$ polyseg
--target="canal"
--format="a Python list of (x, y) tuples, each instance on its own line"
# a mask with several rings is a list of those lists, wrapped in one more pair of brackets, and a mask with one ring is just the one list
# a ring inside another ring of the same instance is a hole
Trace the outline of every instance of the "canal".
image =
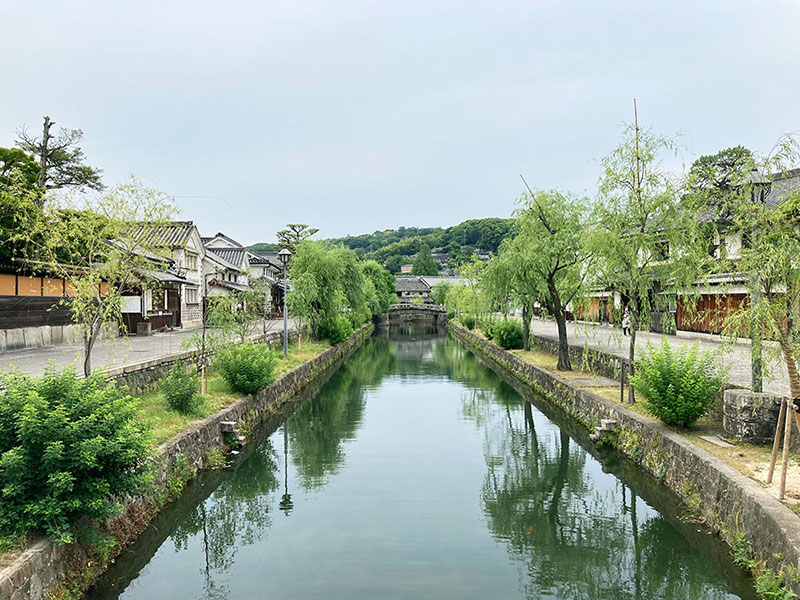
[(202, 474), (113, 565), (87, 596), (93, 599), (417, 598), (700, 599), (755, 598), (750, 582), (731, 562), (721, 542), (689, 518), (670, 493), (611, 452), (598, 453), (581, 431), (537, 401), (529, 402), (444, 332), (420, 326), (378, 332), (322, 387), (296, 403), (261, 430), (229, 467)]

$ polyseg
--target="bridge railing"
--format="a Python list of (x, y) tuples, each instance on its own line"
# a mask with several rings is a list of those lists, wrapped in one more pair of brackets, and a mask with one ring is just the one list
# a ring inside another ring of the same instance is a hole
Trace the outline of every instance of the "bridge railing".
[(443, 305), (406, 303), (391, 304), (388, 311), (411, 310), (429, 312), (446, 313), (446, 309)]

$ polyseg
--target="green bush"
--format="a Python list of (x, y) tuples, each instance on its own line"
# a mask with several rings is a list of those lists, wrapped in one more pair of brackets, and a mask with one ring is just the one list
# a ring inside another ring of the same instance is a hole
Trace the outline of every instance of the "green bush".
[(676, 352), (665, 338), (659, 349), (648, 344), (646, 356), (636, 362), (634, 373), (630, 379), (635, 390), (645, 398), (643, 407), (666, 424), (688, 427), (692, 425), (712, 408), (714, 397), (720, 392), (725, 381), (725, 375), (717, 352), (699, 352), (696, 343), (689, 347), (682, 345)]
[(503, 348), (508, 349), (519, 349), (523, 347), (523, 328), (520, 322), (508, 319), (495, 323), (492, 329), (492, 335), (495, 342)]
[(353, 325), (345, 316), (337, 316), (320, 324), (318, 331), (319, 338), (328, 340), (332, 344), (337, 344), (347, 339), (354, 331)]
[(78, 381), (73, 367), (60, 371), (48, 369), (43, 377), (33, 378), (17, 373), (2, 376), (0, 399), (0, 535), (6, 539), (29, 532), (43, 532), (58, 542), (67, 543), (74, 540), (73, 524), (83, 516), (102, 520), (119, 508), (110, 498), (137, 492), (145, 478), (145, 460), (149, 453), (149, 440), (145, 427), (135, 420), (132, 399), (100, 373)]
[(447, 318), (448, 320), (452, 320), (456, 317), (456, 312), (454, 308), (447, 308), (447, 313), (446, 311)]
[(476, 319), (474, 315), (468, 314), (463, 314), (460, 318), (461, 323), (467, 328), (471, 330), (475, 327), (476, 323)]
[(275, 353), (264, 344), (255, 344), (251, 342), (241, 344), (231, 345), (219, 351), (215, 360), (215, 365), (220, 371), (223, 378), (234, 391), (249, 394), (253, 394), (261, 390), (274, 381), (275, 377), (274, 372), (277, 361)]
[(493, 339), (493, 328), (496, 322), (492, 319), (487, 318), (479, 321), (478, 326), (480, 330), (484, 335), (489, 340)]
[(191, 373), (181, 361), (177, 361), (166, 375), (159, 380), (159, 388), (164, 395), (170, 408), (183, 414), (189, 414), (197, 410), (200, 398), (199, 394), (201, 384), (199, 374)]

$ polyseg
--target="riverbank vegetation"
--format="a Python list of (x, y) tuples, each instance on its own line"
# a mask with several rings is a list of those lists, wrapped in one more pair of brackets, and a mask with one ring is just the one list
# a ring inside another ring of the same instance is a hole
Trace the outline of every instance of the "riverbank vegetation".
[(341, 341), (350, 333), (377, 315), (385, 313), (396, 297), (394, 277), (375, 261), (362, 261), (352, 250), (312, 241), (305, 241), (298, 244), (289, 269), (291, 285), (287, 298), (290, 313), (298, 326), (303, 330), (308, 330), (312, 339), (317, 340), (325, 338), (334, 343)]
[[(124, 389), (106, 381), (102, 373), (78, 380), (74, 370), (49, 371), (41, 378), (12, 373), (2, 377), (3, 400), (0, 407), (0, 552), (20, 546), (20, 540), (43, 533), (58, 542), (74, 542), (78, 533), (75, 524), (83, 516), (96, 520), (115, 514), (119, 507), (111, 498), (144, 493), (148, 483), (146, 460), (159, 445), (198, 421), (231, 405), (243, 396), (225, 378), (221, 370), (211, 369), (207, 393), (197, 394), (198, 377), (178, 362), (175, 369), (183, 372), (168, 374), (159, 390), (131, 397)], [(288, 357), (272, 352), (264, 345), (272, 364), (269, 379), (274, 379), (317, 356), (330, 347), (328, 342), (305, 342), (301, 345), (291, 343)], [(169, 393), (179, 396), (178, 404), (168, 402)]]

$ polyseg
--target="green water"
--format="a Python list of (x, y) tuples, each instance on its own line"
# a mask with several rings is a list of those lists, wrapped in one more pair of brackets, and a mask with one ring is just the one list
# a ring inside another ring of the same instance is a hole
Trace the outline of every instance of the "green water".
[(747, 579), (732, 565), (717, 539), (681, 517), (684, 511), (667, 492), (610, 453), (600, 456), (584, 436), (539, 402), (532, 405), (453, 339), (426, 329), (385, 331), (372, 338), (325, 385), (261, 431), (230, 467), (203, 474), (179, 501), (165, 511), (89, 593), (88, 598), (161, 599), (230, 598), (416, 598), (703, 599), (754, 598)]

